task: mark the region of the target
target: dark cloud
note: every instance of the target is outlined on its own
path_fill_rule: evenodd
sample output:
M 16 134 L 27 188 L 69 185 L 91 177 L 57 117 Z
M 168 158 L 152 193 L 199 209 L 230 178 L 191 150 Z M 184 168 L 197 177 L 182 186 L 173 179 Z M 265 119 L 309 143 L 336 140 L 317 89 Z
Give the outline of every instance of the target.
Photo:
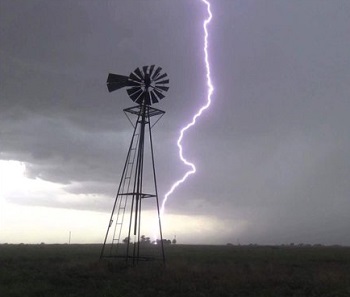
M 350 225 L 347 214 L 350 210 L 349 197 L 350 141 L 348 136 L 350 101 L 350 41 L 348 37 L 350 3 L 346 0 L 324 1 L 223 1 L 212 3 L 214 18 L 210 30 L 210 54 L 215 91 L 211 109 L 200 118 L 196 127 L 187 132 L 184 143 L 186 156 L 196 163 L 198 172 L 169 199 L 167 212 L 215 217 L 228 222 L 238 220 L 250 222 L 241 240 L 267 242 L 305 241 L 350 244 L 350 239 L 345 227 Z M 94 195 L 114 196 L 132 129 L 121 110 L 132 105 L 124 90 L 110 94 L 106 91 L 105 82 L 108 72 L 127 74 L 139 65 L 160 64 L 170 76 L 171 84 L 168 96 L 157 107 L 167 112 L 154 129 L 160 193 L 165 193 L 173 181 L 187 170 L 178 160 L 175 142 L 180 128 L 206 99 L 205 69 L 203 62 L 202 20 L 207 14 L 201 1 L 35 1 L 7 0 L 0 2 L 0 93 L 0 158 L 26 161 L 29 176 L 63 184 L 68 194 L 90 195 L 83 205 L 80 201 L 62 201 L 54 197 L 13 198 L 13 202 L 47 206 L 110 211 L 110 200 L 102 197 L 98 203 Z

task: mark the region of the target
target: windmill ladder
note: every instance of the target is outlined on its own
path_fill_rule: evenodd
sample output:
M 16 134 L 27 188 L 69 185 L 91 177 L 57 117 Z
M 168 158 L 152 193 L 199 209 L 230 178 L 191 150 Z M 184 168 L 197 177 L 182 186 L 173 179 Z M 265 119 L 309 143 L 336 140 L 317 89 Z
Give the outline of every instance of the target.
M 135 161 L 139 138 L 139 134 L 135 133 L 133 136 L 132 141 L 126 164 L 124 175 L 122 181 L 122 185 L 117 195 L 117 207 L 116 216 L 115 220 L 116 220 L 114 228 L 111 249 L 110 253 L 112 257 L 112 254 L 113 247 L 116 243 L 116 255 L 118 252 L 117 250 L 121 241 L 122 230 L 124 221 L 125 211 L 127 206 L 127 202 L 130 191 L 131 180 Z M 110 228 L 114 222 L 110 221 Z

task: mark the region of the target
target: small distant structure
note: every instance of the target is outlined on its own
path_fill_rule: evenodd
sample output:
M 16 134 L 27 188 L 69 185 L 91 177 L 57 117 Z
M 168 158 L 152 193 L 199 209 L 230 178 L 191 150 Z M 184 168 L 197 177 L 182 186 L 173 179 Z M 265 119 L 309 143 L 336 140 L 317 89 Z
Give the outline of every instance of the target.
M 172 244 L 176 244 L 177 243 L 176 236 L 177 235 L 174 235 L 174 239 L 172 240 Z

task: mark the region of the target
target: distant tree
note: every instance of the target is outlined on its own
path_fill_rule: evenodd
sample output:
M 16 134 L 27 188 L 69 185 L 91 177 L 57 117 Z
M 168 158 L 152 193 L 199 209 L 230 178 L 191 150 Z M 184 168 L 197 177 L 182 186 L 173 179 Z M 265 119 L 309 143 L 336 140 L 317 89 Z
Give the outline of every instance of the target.
M 164 245 L 171 245 L 171 240 L 165 239 L 162 240 L 163 244 Z M 161 240 L 159 239 L 157 239 L 156 243 L 159 244 L 161 243 Z
M 172 241 L 172 244 L 176 244 L 177 242 L 175 237 Z
M 141 244 L 150 244 L 151 242 L 150 237 L 145 237 L 147 236 L 143 235 L 141 237 Z

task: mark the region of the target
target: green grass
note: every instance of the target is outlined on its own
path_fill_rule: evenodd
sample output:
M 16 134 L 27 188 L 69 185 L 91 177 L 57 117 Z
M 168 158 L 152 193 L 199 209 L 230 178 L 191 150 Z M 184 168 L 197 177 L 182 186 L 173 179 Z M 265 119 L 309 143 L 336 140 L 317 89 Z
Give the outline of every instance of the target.
M 271 247 L 249 246 L 205 246 L 175 245 L 166 247 L 167 264 L 163 266 L 160 261 L 144 262 L 134 267 L 126 266 L 121 261 L 98 261 L 101 245 L 0 245 L 0 297 L 18 296 L 22 297 L 59 296 L 71 297 L 78 296 L 132 297 L 184 296 L 198 297 L 213 296 L 313 296 L 317 297 L 328 296 L 350 296 L 350 248 L 340 247 Z

